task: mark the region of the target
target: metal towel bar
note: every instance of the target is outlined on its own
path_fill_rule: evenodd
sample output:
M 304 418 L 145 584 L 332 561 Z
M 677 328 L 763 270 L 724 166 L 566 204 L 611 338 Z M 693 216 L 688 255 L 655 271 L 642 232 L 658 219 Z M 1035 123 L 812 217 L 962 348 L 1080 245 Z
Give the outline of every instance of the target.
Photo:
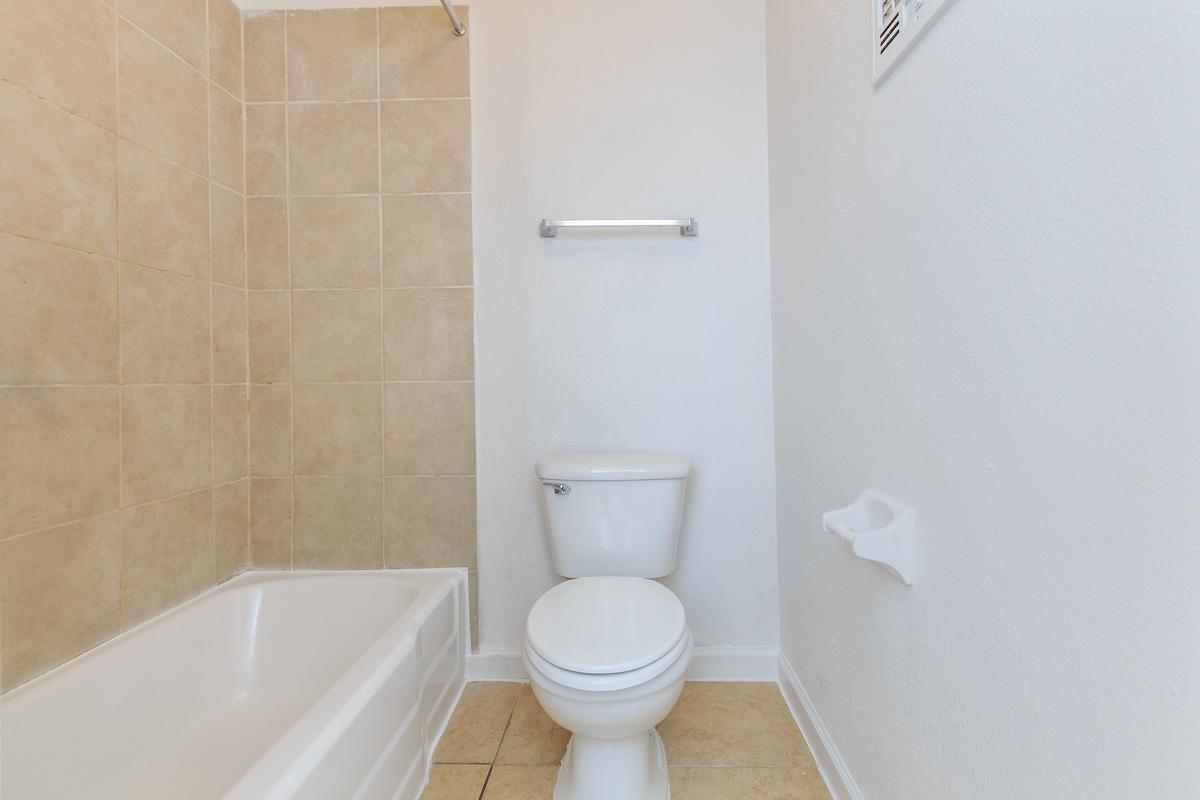
M 602 220 L 559 220 L 541 219 L 540 224 L 540 237 L 545 238 L 556 238 L 560 228 L 635 228 L 658 227 L 678 227 L 682 237 L 699 237 L 699 224 L 694 217 L 685 219 L 624 219 Z

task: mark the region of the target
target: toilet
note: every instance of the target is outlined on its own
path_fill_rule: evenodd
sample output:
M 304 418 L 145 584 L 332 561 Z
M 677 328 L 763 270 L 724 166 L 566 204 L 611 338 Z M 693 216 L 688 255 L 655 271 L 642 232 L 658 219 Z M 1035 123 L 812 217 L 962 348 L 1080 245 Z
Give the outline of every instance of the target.
M 694 647 L 682 604 L 670 590 L 655 580 L 674 572 L 690 460 L 682 456 L 629 454 L 550 455 L 537 463 L 536 472 L 542 486 L 550 551 L 556 572 L 568 579 L 543 594 L 534 604 L 527 619 L 524 661 L 534 692 L 548 716 L 573 733 L 557 777 L 554 800 L 663 800 L 670 797 L 665 750 L 655 726 L 670 713 L 682 690 Z

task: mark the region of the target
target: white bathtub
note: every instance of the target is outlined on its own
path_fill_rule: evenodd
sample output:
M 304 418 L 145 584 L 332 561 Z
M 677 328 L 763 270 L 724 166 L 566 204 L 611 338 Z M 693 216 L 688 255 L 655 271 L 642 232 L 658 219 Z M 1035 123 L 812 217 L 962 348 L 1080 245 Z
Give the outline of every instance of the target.
M 121 800 L 272 800 L 279 798 L 416 800 L 425 781 L 433 748 L 463 685 L 466 642 L 466 574 L 455 570 L 407 572 L 250 573 L 230 581 L 7 694 L 0 701 L 0 796 L 5 800 L 77 799 Z

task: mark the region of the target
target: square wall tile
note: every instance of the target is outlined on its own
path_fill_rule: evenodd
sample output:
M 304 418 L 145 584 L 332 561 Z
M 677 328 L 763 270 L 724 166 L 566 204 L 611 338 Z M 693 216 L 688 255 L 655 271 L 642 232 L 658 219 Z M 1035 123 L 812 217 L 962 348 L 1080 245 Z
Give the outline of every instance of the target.
M 241 11 L 231 0 L 209 0 L 208 8 L 209 26 L 209 74 L 214 81 L 238 98 L 242 97 L 242 62 L 243 56 Z
M 456 98 L 469 96 L 469 38 L 455 36 L 442 8 L 435 7 L 393 7 L 380 9 L 380 64 L 381 96 L 388 99 L 407 98 Z M 469 13 L 467 7 L 457 7 L 456 11 L 464 25 L 469 26 Z
M 222 483 L 238 480 L 248 476 L 248 404 L 247 387 L 243 385 L 212 387 L 213 417 L 212 453 L 213 465 L 213 482 Z
M 216 84 L 209 82 L 209 120 L 211 143 L 211 178 L 238 192 L 243 191 L 243 106 L 238 99 Z
M 372 103 L 319 103 L 288 106 L 290 190 L 293 195 L 371 193 L 379 191 L 379 147 L 378 104 Z M 426 131 L 425 136 L 438 135 L 438 131 Z
M 0 25 L 0 74 L 8 81 L 111 131 L 116 131 L 114 12 L 109 6 L 89 0 L 11 0 L 4 5 L 3 21 Z
M 154 616 L 188 599 L 212 585 L 215 580 L 212 490 L 201 491 L 122 511 L 123 557 L 122 624 L 128 627 Z
M 245 193 L 252 195 L 283 195 L 287 192 L 286 127 L 287 108 L 280 104 L 267 105 L 247 105 L 245 109 Z
M 292 478 L 252 478 L 250 482 L 250 564 L 257 569 L 289 569 L 291 565 L 292 531 Z
M 122 382 L 128 384 L 165 383 L 207 383 L 210 379 L 210 329 L 209 284 L 190 278 L 124 264 L 121 268 L 121 324 Z
M 292 475 L 292 441 L 291 384 L 276 385 L 253 385 L 249 386 L 250 406 L 249 422 L 250 430 L 250 473 L 255 476 L 280 477 Z
M 122 141 L 120 147 L 120 249 L 122 257 L 141 264 L 206 279 L 210 274 L 209 181 L 135 145 Z
M 206 23 L 206 4 L 205 0 L 130 0 L 116 0 L 119 13 L 163 43 L 175 53 L 203 72 L 207 70 Z
M 211 407 L 210 386 L 158 386 L 124 387 L 122 391 L 122 446 L 123 506 L 135 505 L 173 496 L 204 487 L 210 483 L 211 457 Z
M 4 442 L 4 457 L 0 459 L 0 540 L 118 508 L 118 389 L 114 387 L 59 387 L 51 388 L 0 388 L 0 441 Z
M 121 575 L 120 532 L 117 513 L 111 513 L 0 543 L 0 611 L 5 621 L 0 633 L 0 671 L 3 675 L 3 691 L 13 687 L 109 638 L 119 630 L 119 599 Z
M 246 199 L 246 237 L 248 284 L 250 289 L 287 289 L 290 285 L 287 201 L 283 198 L 263 197 L 252 197 Z
M 294 288 L 367 288 L 380 286 L 380 199 L 372 196 L 294 198 L 291 202 L 290 214 L 291 267 Z
M 474 321 L 473 289 L 390 289 L 384 291 L 384 339 L 386 380 L 471 380 L 474 375 L 473 350 Z
M 386 514 L 385 518 L 386 566 L 392 568 L 462 567 L 476 569 L 476 486 L 474 477 L 391 477 L 386 480 Z
M 247 362 L 248 336 L 247 291 L 214 284 L 212 288 L 212 310 L 213 382 L 218 383 L 246 383 L 248 372 Z
M 122 136 L 202 175 L 208 175 L 207 129 L 206 103 L 208 83 L 204 76 L 188 66 L 167 49 L 123 20 L 118 26 L 119 98 L 119 131 Z
M 294 481 L 295 501 L 294 543 L 293 560 L 295 569 L 376 569 L 383 567 L 382 530 L 383 504 L 383 482 L 381 477 L 295 477 Z
M 243 202 L 242 196 L 216 184 L 210 184 L 211 240 L 211 278 L 215 282 L 238 287 L 246 287 L 246 244 Z
M 404 383 L 387 385 L 385 391 L 385 434 L 386 474 L 391 475 L 473 475 L 475 468 L 474 404 L 474 386 L 470 383 Z
M 425 195 L 385 196 L 383 200 L 384 285 L 388 287 L 431 286 L 471 286 L 473 281 L 471 194 Z
M 382 468 L 382 401 L 380 384 L 313 384 L 294 387 L 294 422 L 295 474 L 302 475 L 350 476 L 355 475 L 380 475 Z
M 246 479 L 213 487 L 213 495 L 216 580 L 221 581 L 239 574 L 247 569 L 249 564 L 249 493 L 250 481 Z
M 244 18 L 245 90 L 247 101 L 276 101 L 285 99 L 284 26 L 284 11 L 247 11 Z
M 249 340 L 249 374 L 251 383 L 281 383 L 291 380 L 291 348 L 290 293 L 286 291 L 249 291 L 248 296 Z
M 76 251 L 0 233 L 0 297 L 5 298 L 5 313 L 0 315 L 0 384 L 53 383 L 113 383 L 117 382 L 118 344 L 117 277 L 116 262 Z
M 4 191 L 0 191 L 0 229 L 25 236 L 55 242 L 106 255 L 116 255 L 116 137 L 7 84 L 0 81 L 0 151 L 5 155 Z
M 470 142 L 470 104 L 468 100 L 412 100 L 406 101 L 384 102 L 381 107 L 383 152 L 382 157 L 383 191 L 389 193 L 440 192 L 467 192 L 471 187 Z
M 289 98 L 293 100 L 360 100 L 377 98 L 376 23 L 377 11 L 372 8 L 305 10 L 287 12 L 287 69 Z
M 341 291 L 297 291 L 292 295 L 293 359 L 296 382 L 323 381 L 378 381 L 382 379 L 380 290 L 345 290 Z

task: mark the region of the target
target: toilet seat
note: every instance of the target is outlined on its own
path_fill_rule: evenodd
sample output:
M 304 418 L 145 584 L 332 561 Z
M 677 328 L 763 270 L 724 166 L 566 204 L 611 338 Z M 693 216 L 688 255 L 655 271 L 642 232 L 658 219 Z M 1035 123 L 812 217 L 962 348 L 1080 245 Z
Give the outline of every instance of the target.
M 600 693 L 631 689 L 648 684 L 670 669 L 682 659 L 690 656 L 692 638 L 688 630 L 667 655 L 641 668 L 624 672 L 604 674 L 594 674 L 575 672 L 558 667 L 544 658 L 527 643 L 524 652 L 528 668 L 536 669 L 541 675 L 560 687 L 581 692 L 595 692 Z
M 590 675 L 608 675 L 633 672 L 658 662 L 678 647 L 687 630 L 685 612 L 677 597 L 663 585 L 649 579 L 628 577 L 585 577 L 564 582 L 547 591 L 533 606 L 527 619 L 526 640 L 528 647 L 550 665 L 569 672 Z

